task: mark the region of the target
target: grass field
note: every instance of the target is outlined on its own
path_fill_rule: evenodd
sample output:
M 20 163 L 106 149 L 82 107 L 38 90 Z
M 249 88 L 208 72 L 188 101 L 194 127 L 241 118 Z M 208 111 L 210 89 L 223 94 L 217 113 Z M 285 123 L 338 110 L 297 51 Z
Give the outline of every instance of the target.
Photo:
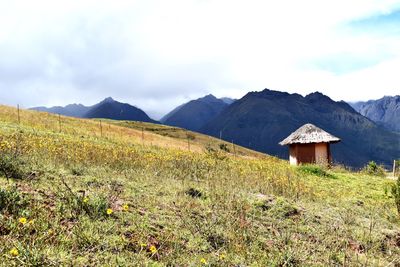
M 0 106 L 0 257 L 2 266 L 400 266 L 400 221 L 390 191 L 393 180 L 350 172 L 340 168 L 318 172 L 310 172 L 307 167 L 298 168 L 290 167 L 287 162 L 205 136 L 166 126 L 128 122 L 101 121 L 76 119 L 23 110 L 18 124 L 17 109 Z

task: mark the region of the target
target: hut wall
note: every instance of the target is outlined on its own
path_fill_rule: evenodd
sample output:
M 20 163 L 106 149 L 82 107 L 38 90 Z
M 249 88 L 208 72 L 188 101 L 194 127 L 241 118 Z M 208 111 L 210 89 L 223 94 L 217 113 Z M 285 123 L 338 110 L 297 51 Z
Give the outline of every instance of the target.
M 322 165 L 328 164 L 329 160 L 328 143 L 318 143 L 316 144 L 315 145 L 315 160 L 317 164 L 324 164 Z
M 299 164 L 297 162 L 297 145 L 295 144 L 293 144 L 289 146 L 289 159 L 290 165 L 295 165 Z

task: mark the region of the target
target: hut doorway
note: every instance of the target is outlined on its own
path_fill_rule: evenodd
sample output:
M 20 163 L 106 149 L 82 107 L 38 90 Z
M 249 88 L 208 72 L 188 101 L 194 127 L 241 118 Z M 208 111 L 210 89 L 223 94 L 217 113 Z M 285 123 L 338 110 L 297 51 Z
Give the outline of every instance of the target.
M 314 163 L 316 154 L 315 153 L 315 144 L 303 144 L 299 145 L 296 145 L 297 149 L 297 154 L 298 164 L 309 163 Z

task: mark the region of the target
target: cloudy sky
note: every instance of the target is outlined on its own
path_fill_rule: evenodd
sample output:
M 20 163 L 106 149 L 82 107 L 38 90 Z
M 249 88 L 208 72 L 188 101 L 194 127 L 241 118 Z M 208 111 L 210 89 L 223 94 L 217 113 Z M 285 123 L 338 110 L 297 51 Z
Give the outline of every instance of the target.
M 320 91 L 334 99 L 351 101 L 374 99 L 400 93 L 400 1 L 388 0 L 305 0 L 301 1 L 287 0 L 274 1 L 262 0 L 141 0 L 134 1 L 64 0 L 0 0 L 0 103 L 28 107 L 43 105 L 62 105 L 75 102 L 93 104 L 108 96 L 139 106 L 156 119 L 182 102 L 211 93 L 219 97 L 226 96 L 239 98 L 249 91 L 258 91 L 264 88 L 305 94 L 315 91 Z

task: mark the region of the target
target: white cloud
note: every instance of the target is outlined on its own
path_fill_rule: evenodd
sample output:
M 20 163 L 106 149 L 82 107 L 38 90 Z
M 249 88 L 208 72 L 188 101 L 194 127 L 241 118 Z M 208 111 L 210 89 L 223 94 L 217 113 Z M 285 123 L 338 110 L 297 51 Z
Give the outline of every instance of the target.
M 399 68 L 400 58 L 398 47 L 400 36 L 376 36 L 372 33 L 348 27 L 348 22 L 379 14 L 386 14 L 400 7 L 400 2 L 389 0 L 322 1 L 316 0 L 294 1 L 274 1 L 252 0 L 245 1 L 203 0 L 93 1 L 21 1 L 0 1 L 0 102 L 8 104 L 20 103 L 26 106 L 64 104 L 71 102 L 82 102 L 91 104 L 109 95 L 136 105 L 158 117 L 183 101 L 211 92 L 219 96 L 241 97 L 248 91 L 268 88 L 306 94 L 318 90 L 335 99 L 362 100 L 398 93 L 400 83 L 393 71 Z M 341 56 L 345 65 L 352 64 L 353 59 L 374 59 L 375 64 L 366 64 L 341 72 L 320 67 L 316 62 L 333 58 L 340 69 Z

